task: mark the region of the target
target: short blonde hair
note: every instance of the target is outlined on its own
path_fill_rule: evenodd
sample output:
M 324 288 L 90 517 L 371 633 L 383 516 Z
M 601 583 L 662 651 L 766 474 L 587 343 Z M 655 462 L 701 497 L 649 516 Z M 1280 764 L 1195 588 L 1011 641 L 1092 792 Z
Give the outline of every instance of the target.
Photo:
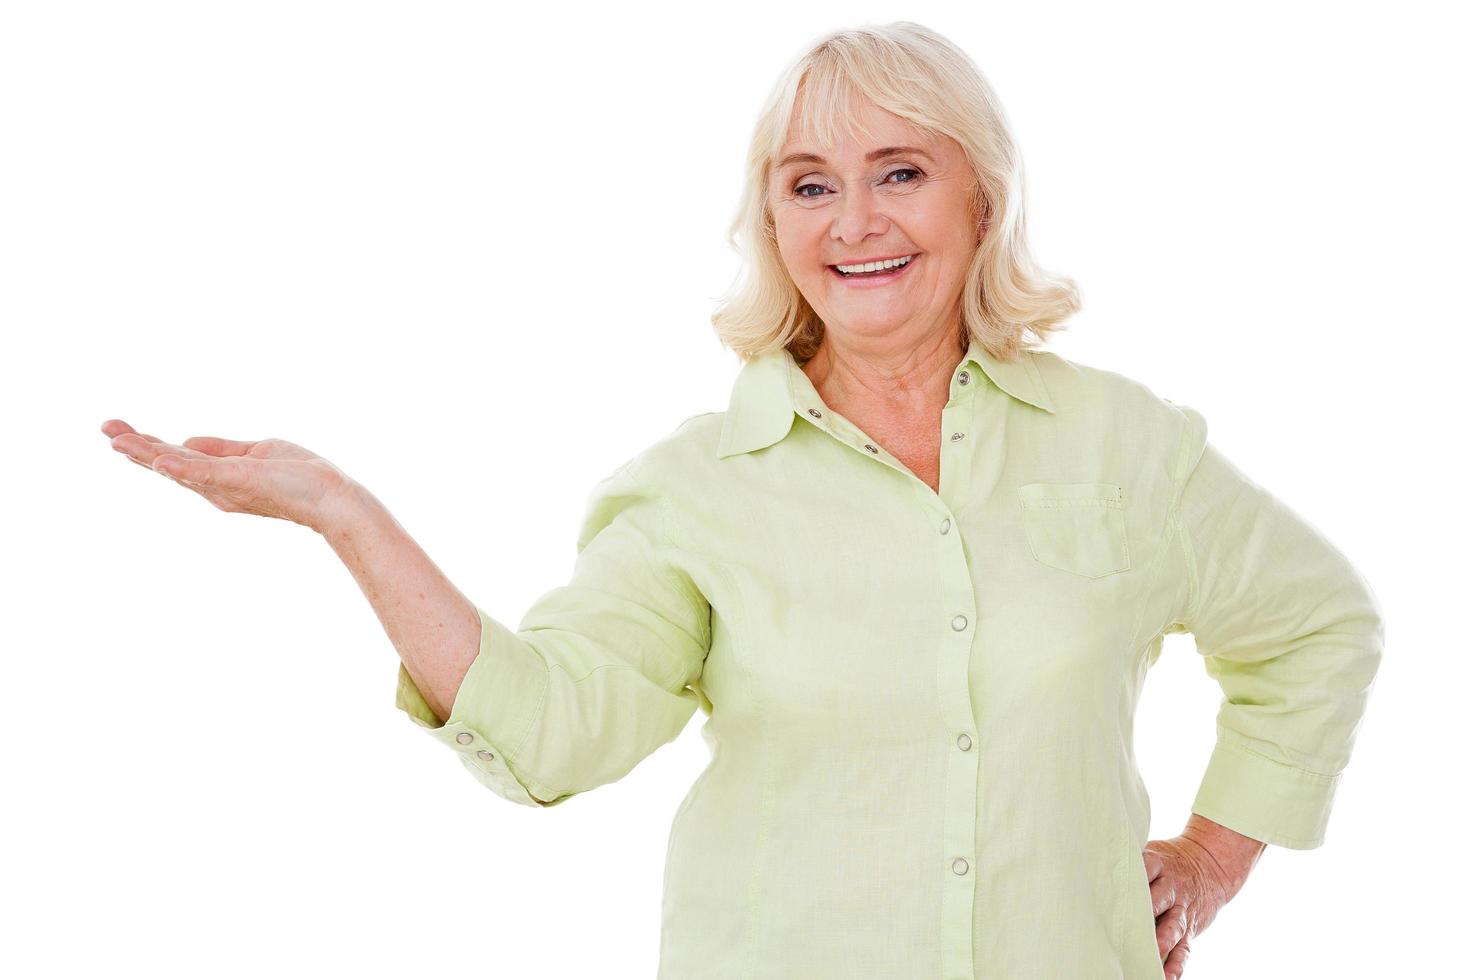
M 749 148 L 745 189 L 727 238 L 743 258 L 743 272 L 711 318 L 719 340 L 745 360 L 784 346 L 801 362 L 812 356 L 822 339 L 824 324 L 793 283 L 779 251 L 767 199 L 773 163 L 785 145 L 795 112 L 802 111 L 803 134 L 833 146 L 836 134 L 854 136 L 864 130 L 846 111 L 857 95 L 927 131 L 959 142 L 977 179 L 972 212 L 984 234 L 968 268 L 962 306 L 962 347 L 975 338 L 994 357 L 1009 361 L 1030 344 L 1028 333 L 1041 342 L 1081 305 L 1074 281 L 1043 272 L 1032 259 L 1026 240 L 1023 165 L 998 98 L 973 62 L 960 48 L 932 30 L 910 21 L 838 31 L 827 35 L 790 64 L 773 89 L 756 122 Z

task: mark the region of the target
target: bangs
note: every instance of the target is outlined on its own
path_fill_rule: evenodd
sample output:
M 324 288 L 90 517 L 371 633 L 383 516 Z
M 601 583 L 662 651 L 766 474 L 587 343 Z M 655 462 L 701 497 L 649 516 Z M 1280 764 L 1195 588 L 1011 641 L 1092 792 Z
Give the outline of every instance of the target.
M 857 103 L 876 100 L 834 63 L 825 61 L 814 65 L 800 81 L 793 98 L 786 134 L 794 141 L 815 144 L 820 147 L 833 147 L 845 138 L 856 141 L 867 140 L 874 135 L 863 126 L 859 113 L 852 111 Z M 771 149 L 774 159 L 788 140 L 784 139 Z
M 897 106 L 916 104 L 918 100 L 895 84 L 896 77 L 887 73 L 855 71 L 863 66 L 846 64 L 833 49 L 816 53 L 796 83 L 786 109 L 771 132 L 772 142 L 768 149 L 768 161 L 775 162 L 789 141 L 831 148 L 844 139 L 867 143 L 876 135 L 863 124 L 856 107 L 866 102 L 872 103 L 911 123 L 917 134 L 935 135 L 935 131 L 920 123 L 909 114 L 895 111 Z

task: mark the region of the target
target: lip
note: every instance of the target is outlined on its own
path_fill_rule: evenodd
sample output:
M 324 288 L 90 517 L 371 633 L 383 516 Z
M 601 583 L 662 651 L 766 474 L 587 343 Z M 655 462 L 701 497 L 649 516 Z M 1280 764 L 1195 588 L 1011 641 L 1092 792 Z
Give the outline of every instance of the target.
M 900 253 L 892 256 L 882 256 L 831 264 L 831 267 L 838 265 L 858 265 L 876 262 L 888 261 L 894 259 L 904 258 L 908 256 L 917 256 L 921 253 Z
M 881 287 L 896 281 L 905 275 L 922 257 L 922 253 L 903 253 L 891 258 L 901 258 L 908 254 L 914 256 L 905 265 L 893 270 L 877 275 L 868 275 L 861 278 L 846 277 L 833 265 L 827 266 L 832 276 L 846 286 L 853 288 L 872 288 Z M 868 261 L 884 261 L 882 258 Z

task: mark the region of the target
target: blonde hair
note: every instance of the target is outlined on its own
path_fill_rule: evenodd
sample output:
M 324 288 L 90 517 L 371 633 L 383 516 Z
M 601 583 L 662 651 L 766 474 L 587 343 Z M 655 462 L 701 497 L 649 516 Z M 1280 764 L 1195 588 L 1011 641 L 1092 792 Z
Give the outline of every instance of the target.
M 796 112 L 801 109 L 804 136 L 813 135 L 822 146 L 834 145 L 836 134 L 854 136 L 864 129 L 847 111 L 857 95 L 927 131 L 959 142 L 977 179 L 972 208 L 982 240 L 969 266 L 962 298 L 962 347 L 976 338 L 993 357 L 1011 361 L 1022 348 L 1032 346 L 1027 334 L 1041 342 L 1081 305 L 1074 281 L 1043 272 L 1032 259 L 1026 240 L 1023 165 L 997 96 L 970 58 L 950 41 L 920 24 L 901 22 L 838 31 L 827 35 L 790 64 L 772 90 L 755 125 L 748 152 L 745 187 L 726 239 L 743 257 L 743 272 L 711 318 L 719 340 L 745 360 L 784 346 L 801 362 L 812 356 L 822 340 L 824 324 L 793 283 L 779 251 L 767 199 L 772 166 L 784 146 Z

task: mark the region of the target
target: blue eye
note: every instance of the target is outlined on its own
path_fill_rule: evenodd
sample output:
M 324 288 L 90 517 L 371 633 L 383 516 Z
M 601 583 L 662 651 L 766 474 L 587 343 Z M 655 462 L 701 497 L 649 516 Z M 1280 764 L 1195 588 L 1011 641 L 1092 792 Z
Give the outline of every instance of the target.
M 895 169 L 886 175 L 886 180 L 899 174 L 910 174 L 915 176 L 909 179 L 899 182 L 907 184 L 912 182 L 922 174 L 917 169 L 908 167 Z M 793 190 L 794 195 L 800 198 L 814 198 L 823 195 L 819 194 L 806 194 L 802 192 L 809 188 L 824 190 L 821 185 L 807 183 L 796 186 Z

